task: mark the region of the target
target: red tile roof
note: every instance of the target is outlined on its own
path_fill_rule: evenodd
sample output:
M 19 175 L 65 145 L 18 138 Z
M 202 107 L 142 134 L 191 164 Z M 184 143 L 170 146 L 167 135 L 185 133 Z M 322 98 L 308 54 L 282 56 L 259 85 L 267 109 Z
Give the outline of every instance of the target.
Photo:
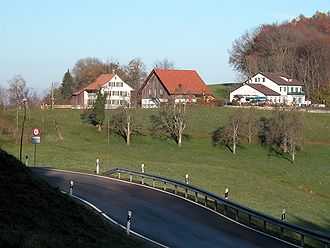
M 261 84 L 249 83 L 251 84 L 247 84 L 247 85 L 256 90 L 260 92 L 266 96 L 280 96 L 280 94 Z
M 78 95 L 82 92 L 86 90 L 96 90 L 100 88 L 109 81 L 115 76 L 115 73 L 111 73 L 109 74 L 101 74 L 96 80 L 96 81 L 90 84 L 84 88 L 78 91 L 73 93 L 73 95 Z
M 261 72 L 259 73 L 263 75 L 266 77 L 279 85 L 296 86 L 303 86 L 303 83 L 295 79 L 294 79 L 286 74 L 282 73 L 269 73 Z M 282 78 L 286 78 L 290 81 L 287 81 L 284 79 Z
M 207 94 L 211 94 L 211 93 L 208 87 L 195 70 L 167 70 L 154 68 L 147 78 L 145 82 L 142 86 L 141 89 L 144 87 L 146 83 L 153 74 L 154 73 L 158 78 L 164 86 L 169 93 L 170 94 L 191 94 L 198 95 Z

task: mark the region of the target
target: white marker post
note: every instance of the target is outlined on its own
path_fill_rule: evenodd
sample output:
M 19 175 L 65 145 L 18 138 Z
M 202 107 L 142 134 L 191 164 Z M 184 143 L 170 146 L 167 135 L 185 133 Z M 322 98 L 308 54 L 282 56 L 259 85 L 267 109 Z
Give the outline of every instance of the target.
M 141 165 L 141 172 L 144 173 L 145 172 L 144 168 L 145 166 L 143 162 Z
M 286 218 L 285 214 L 286 216 L 286 210 L 284 209 L 282 210 L 281 219 L 283 221 L 285 221 L 285 216 Z
M 189 184 L 189 178 L 188 174 L 186 174 L 185 179 L 185 183 L 188 184 Z
M 127 228 L 126 226 L 127 235 L 129 235 L 130 231 L 131 224 L 132 212 L 130 211 L 128 211 L 127 220 Z
M 96 159 L 96 174 L 99 174 L 99 159 Z
M 227 187 L 225 190 L 225 199 L 228 199 L 229 189 Z
M 26 154 L 25 159 L 25 165 L 28 166 L 28 160 L 29 156 L 30 155 Z
M 70 182 L 70 187 L 69 196 L 71 197 L 73 193 L 73 184 L 74 184 L 72 180 Z

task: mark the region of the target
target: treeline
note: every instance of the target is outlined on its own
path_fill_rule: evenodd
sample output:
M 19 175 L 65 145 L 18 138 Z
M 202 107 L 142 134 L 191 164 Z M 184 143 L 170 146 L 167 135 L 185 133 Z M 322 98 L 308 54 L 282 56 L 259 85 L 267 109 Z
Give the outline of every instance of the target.
M 234 41 L 232 48 L 229 52 L 230 55 L 229 62 L 239 73 L 246 77 L 250 77 L 259 71 L 266 72 L 283 72 L 304 83 L 304 90 L 309 100 L 320 103 L 330 103 L 330 12 L 326 13 L 316 12 L 311 18 L 307 18 L 301 15 L 290 22 L 285 22 L 281 24 L 262 25 L 251 31 L 245 33 L 239 38 Z
M 59 85 L 52 86 L 47 92 L 44 102 L 49 103 L 51 102 L 52 94 L 57 104 L 61 104 L 70 103 L 71 94 L 83 88 L 93 82 L 102 74 L 111 73 L 114 71 L 118 74 L 120 78 L 134 89 L 138 89 L 146 78 L 148 73 L 146 65 L 143 62 L 141 58 L 135 58 L 129 61 L 127 65 L 123 65 L 118 62 L 113 60 L 104 62 L 98 58 L 92 57 L 78 59 L 71 71 L 68 69 L 63 76 L 62 83 Z M 174 62 L 166 58 L 156 61 L 153 66 L 158 68 L 167 69 L 175 69 Z

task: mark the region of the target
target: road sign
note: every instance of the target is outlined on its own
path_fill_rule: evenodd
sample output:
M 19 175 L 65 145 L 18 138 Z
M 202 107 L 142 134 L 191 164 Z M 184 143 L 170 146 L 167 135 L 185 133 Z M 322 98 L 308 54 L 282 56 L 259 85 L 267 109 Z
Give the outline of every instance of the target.
M 40 134 L 40 129 L 36 128 L 34 128 L 32 132 L 33 136 L 39 136 Z
M 40 136 L 32 136 L 31 139 L 31 143 L 34 144 L 39 144 L 40 142 Z

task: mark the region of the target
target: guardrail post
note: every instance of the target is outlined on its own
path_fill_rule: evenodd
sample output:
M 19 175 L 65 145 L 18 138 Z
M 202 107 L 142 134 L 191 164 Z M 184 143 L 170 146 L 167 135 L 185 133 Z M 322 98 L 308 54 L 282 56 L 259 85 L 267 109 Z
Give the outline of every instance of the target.
M 248 223 L 250 227 L 251 225 L 251 215 L 248 215 L 249 223 Z
M 131 218 L 132 212 L 130 211 L 128 211 L 127 220 L 127 226 L 126 227 L 127 235 L 131 234 L 130 233 L 131 220 L 132 216 Z
M 238 212 L 237 208 L 235 211 L 235 218 L 237 222 L 239 218 Z
M 144 177 L 142 177 L 142 185 L 144 185 Z
M 95 169 L 96 174 L 99 174 L 99 159 L 96 159 L 96 171 Z
M 121 179 L 121 174 L 122 173 L 118 172 L 118 179 Z
M 70 185 L 69 196 L 72 197 L 73 191 L 73 184 L 74 184 L 72 180 L 70 180 Z
M 227 187 L 225 190 L 225 199 L 228 199 L 229 189 Z
M 265 233 L 266 231 L 266 225 L 267 223 L 264 219 L 263 224 L 263 229 Z
M 195 201 L 197 204 L 198 200 L 198 194 L 199 193 L 195 192 Z
M 283 239 L 283 227 L 280 227 L 280 238 Z
M 155 179 L 153 179 L 153 184 L 152 185 L 154 189 L 155 186 Z
M 175 185 L 175 194 L 177 194 L 177 185 Z
M 224 205 L 224 214 L 227 215 L 227 205 Z
M 217 211 L 218 211 L 218 203 L 215 199 L 214 201 L 214 210 Z
M 164 191 L 166 191 L 166 182 L 164 182 Z
M 205 205 L 207 208 L 208 205 L 208 201 L 207 203 L 208 199 L 207 201 L 207 196 L 205 196 Z
M 188 191 L 186 187 L 185 189 L 185 197 L 186 199 L 188 195 Z
M 130 179 L 129 179 L 131 183 L 132 181 L 132 174 L 130 174 Z
M 304 247 L 304 236 L 305 235 L 301 234 L 301 247 Z
M 29 156 L 30 155 L 26 154 L 25 159 L 25 165 L 28 166 L 28 160 Z
M 189 178 L 188 174 L 186 174 L 185 179 L 185 183 L 188 184 L 189 184 Z

